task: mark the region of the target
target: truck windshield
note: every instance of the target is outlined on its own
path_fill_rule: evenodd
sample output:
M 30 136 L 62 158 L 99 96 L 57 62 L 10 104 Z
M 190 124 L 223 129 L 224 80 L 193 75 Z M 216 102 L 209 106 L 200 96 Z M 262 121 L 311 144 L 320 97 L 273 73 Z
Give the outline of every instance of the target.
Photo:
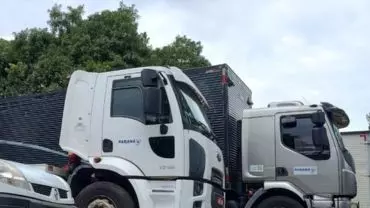
M 339 130 L 335 125 L 331 124 L 332 127 L 334 131 L 335 137 L 337 139 L 339 146 L 342 151 L 346 149 L 344 144 L 343 141 L 342 137 L 339 131 Z
M 354 172 L 356 172 L 356 169 L 354 160 L 351 154 L 346 148 L 343 142 L 343 139 L 340 133 L 338 128 L 333 124 L 330 121 L 330 124 L 334 132 L 335 137 L 338 143 L 339 147 L 343 154 L 344 158 L 349 166 L 351 167 Z
M 198 98 L 196 94 L 190 87 L 183 83 L 179 82 L 177 84 L 180 94 L 181 104 L 182 108 L 183 118 L 186 119 L 188 124 L 191 129 L 198 131 L 203 134 L 204 134 L 208 137 L 212 137 L 212 132 L 207 118 L 199 98 Z

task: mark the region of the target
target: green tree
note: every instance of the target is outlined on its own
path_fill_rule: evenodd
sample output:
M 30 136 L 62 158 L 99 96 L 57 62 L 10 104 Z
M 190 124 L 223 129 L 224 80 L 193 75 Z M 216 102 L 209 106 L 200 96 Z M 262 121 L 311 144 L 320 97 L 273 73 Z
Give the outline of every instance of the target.
M 8 62 L 9 64 L 9 59 L 10 45 L 9 41 L 5 40 L 0 38 L 0 78 L 5 76 L 6 73 L 5 70 L 8 66 L 9 68 Z
M 28 28 L 14 34 L 14 40 L 8 41 L 0 39 L 0 96 L 17 95 L 44 92 L 66 87 L 68 83 L 68 76 L 76 69 L 99 72 L 117 69 L 122 69 L 147 65 L 170 65 L 185 68 L 210 65 L 209 61 L 201 55 L 202 49 L 201 43 L 192 40 L 184 36 L 178 36 L 173 43 L 163 47 L 153 49 L 149 44 L 149 38 L 145 32 L 138 32 L 138 12 L 134 6 L 128 6 L 121 2 L 115 11 L 106 10 L 90 15 L 84 19 L 84 6 L 69 7 L 64 11 L 61 5 L 56 4 L 49 11 L 48 28 Z
M 195 67 L 209 66 L 211 64 L 205 57 L 201 55 L 203 47 L 199 41 L 194 41 L 190 39 L 185 36 L 176 36 L 175 40 L 170 44 L 161 48 L 158 48 L 153 51 L 151 55 L 150 62 L 157 65 L 168 65 L 175 66 L 179 67 L 183 69 Z

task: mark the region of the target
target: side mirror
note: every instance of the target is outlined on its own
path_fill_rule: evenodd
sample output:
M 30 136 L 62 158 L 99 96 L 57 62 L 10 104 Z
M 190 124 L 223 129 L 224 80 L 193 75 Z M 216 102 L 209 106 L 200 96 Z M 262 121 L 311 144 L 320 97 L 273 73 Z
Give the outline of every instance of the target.
M 144 87 L 157 87 L 158 85 L 158 74 L 155 70 L 149 69 L 143 69 L 141 72 L 141 77 L 142 83 Z
M 144 88 L 144 110 L 146 115 L 162 115 L 162 93 L 161 89 L 157 88 Z
M 329 145 L 326 130 L 324 127 L 313 127 L 312 132 L 312 136 L 313 142 L 316 147 L 321 148 L 328 147 Z
M 325 113 L 321 111 L 316 111 L 318 112 L 312 113 L 311 119 L 312 123 L 316 125 L 317 126 L 323 126 L 325 123 Z
M 286 116 L 282 118 L 281 122 L 283 127 L 286 128 L 292 128 L 296 127 L 297 123 L 296 118 L 293 116 Z

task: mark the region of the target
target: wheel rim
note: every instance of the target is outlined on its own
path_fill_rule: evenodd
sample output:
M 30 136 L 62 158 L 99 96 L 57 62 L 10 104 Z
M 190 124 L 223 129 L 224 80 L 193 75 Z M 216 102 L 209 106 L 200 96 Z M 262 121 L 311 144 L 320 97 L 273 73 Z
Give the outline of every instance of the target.
M 99 196 L 90 201 L 87 208 L 118 208 L 113 201 L 113 200 L 106 196 Z

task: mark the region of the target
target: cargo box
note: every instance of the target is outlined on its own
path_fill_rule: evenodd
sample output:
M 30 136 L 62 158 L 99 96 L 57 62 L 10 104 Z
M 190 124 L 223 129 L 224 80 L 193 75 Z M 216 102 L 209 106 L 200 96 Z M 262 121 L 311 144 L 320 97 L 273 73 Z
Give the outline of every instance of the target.
M 205 97 L 210 107 L 207 113 L 213 130 L 216 136 L 216 140 L 223 152 L 226 169 L 229 178 L 225 179 L 230 181 L 232 186 L 236 185 L 237 181 L 241 182 L 241 127 L 240 125 L 244 109 L 251 108 L 252 104 L 252 92 L 247 86 L 226 63 L 214 66 L 189 69 L 184 70 L 185 74 L 193 81 Z

